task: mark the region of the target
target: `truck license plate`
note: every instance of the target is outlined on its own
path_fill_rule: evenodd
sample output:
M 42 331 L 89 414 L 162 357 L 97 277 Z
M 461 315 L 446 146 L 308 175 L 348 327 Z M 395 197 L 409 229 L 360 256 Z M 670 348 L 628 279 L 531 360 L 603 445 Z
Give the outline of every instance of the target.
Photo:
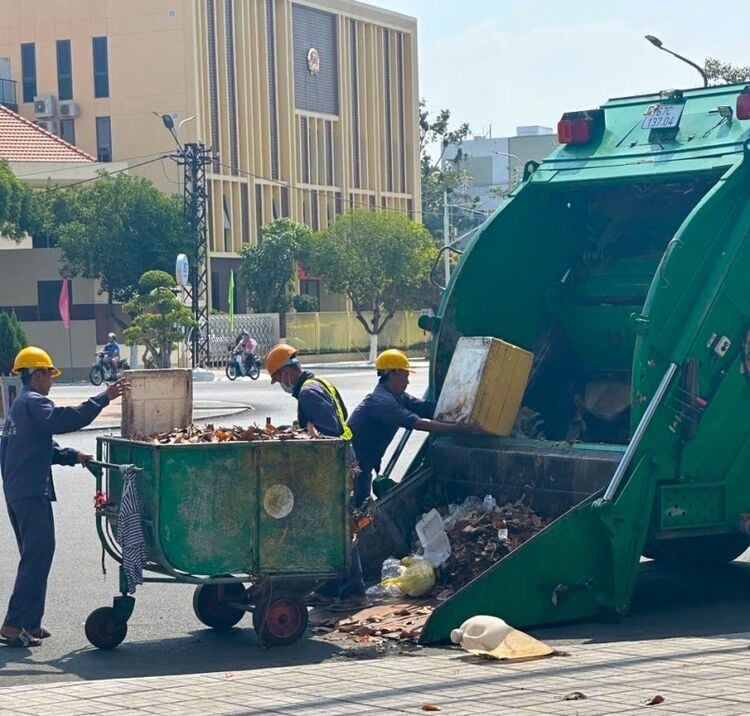
M 678 126 L 684 108 L 684 104 L 656 104 L 650 106 L 646 112 L 642 124 L 642 129 L 653 129 L 672 128 Z

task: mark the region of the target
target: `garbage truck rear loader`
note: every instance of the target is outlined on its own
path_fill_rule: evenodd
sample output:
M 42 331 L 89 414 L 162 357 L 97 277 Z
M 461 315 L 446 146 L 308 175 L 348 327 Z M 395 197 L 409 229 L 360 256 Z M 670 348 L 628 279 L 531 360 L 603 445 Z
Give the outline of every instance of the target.
M 450 630 L 475 614 L 496 615 L 521 628 L 627 611 L 641 556 L 684 564 L 728 562 L 749 546 L 746 518 L 750 516 L 750 426 L 750 86 L 730 85 L 615 99 L 592 111 L 565 114 L 557 129 L 563 145 L 540 164 L 528 163 L 520 186 L 478 230 L 460 258 L 436 316 L 423 325 L 433 331 L 429 390 L 438 397 L 460 336 L 494 336 L 533 352 L 534 359 L 520 414 L 534 417 L 532 429 L 518 424 L 513 437 L 440 437 L 429 442 L 399 487 L 378 502 L 372 526 L 362 533 L 363 551 L 374 557 L 409 549 L 413 525 L 424 510 L 472 495 L 494 494 L 498 501 L 522 498 L 551 523 L 439 606 L 428 621 L 421 641 L 447 640 Z

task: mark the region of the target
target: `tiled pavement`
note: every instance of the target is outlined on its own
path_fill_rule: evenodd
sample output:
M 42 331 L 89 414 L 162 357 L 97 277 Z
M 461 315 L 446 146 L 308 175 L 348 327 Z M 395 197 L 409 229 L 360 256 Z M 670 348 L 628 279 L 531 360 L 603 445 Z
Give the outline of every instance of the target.
M 448 715 L 505 714 L 510 716 L 577 715 L 583 716 L 646 713 L 688 716 L 750 716 L 750 633 L 707 638 L 681 638 L 570 646 L 567 654 L 535 662 L 508 664 L 478 660 L 455 650 L 412 656 L 390 657 L 364 661 L 332 660 L 318 664 L 244 671 L 5 687 L 0 687 L 0 715 L 71 716 L 99 713 L 114 716 L 153 714 L 252 714 L 313 715 L 424 714 L 423 705 L 432 704 Z M 564 700 L 565 695 L 577 691 L 587 695 L 583 700 Z M 645 703 L 658 694 L 664 701 L 656 706 Z

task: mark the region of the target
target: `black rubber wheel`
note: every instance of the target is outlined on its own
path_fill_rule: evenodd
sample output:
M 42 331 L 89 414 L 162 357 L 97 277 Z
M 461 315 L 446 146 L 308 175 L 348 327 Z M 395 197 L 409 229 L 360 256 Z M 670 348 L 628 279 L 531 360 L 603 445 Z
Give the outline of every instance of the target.
M 209 584 L 199 585 L 194 592 L 193 601 L 193 608 L 197 617 L 202 623 L 219 631 L 226 631 L 238 623 L 244 615 L 246 611 L 230 605 L 226 602 L 238 602 L 242 603 L 246 602 L 245 587 L 240 583 L 229 583 L 227 584 Z
M 230 381 L 234 381 L 238 376 L 238 371 L 236 363 L 233 359 L 226 365 L 226 376 Z
M 651 541 L 647 543 L 644 549 L 644 555 L 657 561 L 681 567 L 706 567 L 723 565 L 731 562 L 742 554 L 750 545 L 750 539 L 746 534 L 734 533 L 675 539 Z
M 254 360 L 253 364 L 248 373 L 248 376 L 253 380 L 257 380 L 260 375 L 260 366 L 259 362 L 255 361 Z
M 288 593 L 277 593 L 268 600 L 256 605 L 253 615 L 253 625 L 259 639 L 266 644 L 276 646 L 284 646 L 292 644 L 299 640 L 306 631 L 308 623 L 308 611 L 303 599 L 297 595 Z
M 95 365 L 91 367 L 89 375 L 89 379 L 92 385 L 97 386 L 101 385 L 104 380 L 104 376 L 101 366 Z
M 113 649 L 123 641 L 127 633 L 127 622 L 117 623 L 113 607 L 100 607 L 89 614 L 85 624 L 85 634 L 89 642 L 94 646 L 100 649 Z

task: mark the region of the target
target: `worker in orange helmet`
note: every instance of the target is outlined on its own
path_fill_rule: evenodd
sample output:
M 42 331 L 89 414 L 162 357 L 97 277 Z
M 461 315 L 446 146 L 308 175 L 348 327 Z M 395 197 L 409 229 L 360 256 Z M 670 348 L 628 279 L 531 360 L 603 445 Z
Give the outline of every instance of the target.
M 303 370 L 293 346 L 281 343 L 273 347 L 265 357 L 265 366 L 272 379 L 272 383 L 278 383 L 284 391 L 298 400 L 298 421 L 301 428 L 306 429 L 313 435 L 319 433 L 326 436 L 340 438 L 349 442 L 347 469 L 353 484 L 356 480 L 358 469 L 354 452 L 351 448 L 352 433 L 346 422 L 348 413 L 341 394 L 330 381 L 316 376 L 310 371 Z M 307 603 L 311 605 L 327 604 L 336 609 L 365 606 L 368 602 L 365 591 L 358 549 L 353 548 L 351 570 L 346 580 L 330 580 L 308 596 Z

